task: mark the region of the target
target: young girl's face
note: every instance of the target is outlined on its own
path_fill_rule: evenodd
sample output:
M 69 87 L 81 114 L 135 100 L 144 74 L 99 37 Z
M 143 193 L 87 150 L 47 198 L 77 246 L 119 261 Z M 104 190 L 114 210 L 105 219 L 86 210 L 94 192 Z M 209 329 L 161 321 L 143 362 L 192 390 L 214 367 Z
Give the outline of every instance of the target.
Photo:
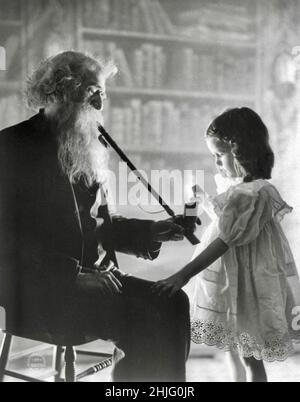
M 232 154 L 230 145 L 224 142 L 216 137 L 207 137 L 206 139 L 207 145 L 211 153 L 215 158 L 215 162 L 218 170 L 223 177 L 238 177 L 234 166 L 234 158 Z

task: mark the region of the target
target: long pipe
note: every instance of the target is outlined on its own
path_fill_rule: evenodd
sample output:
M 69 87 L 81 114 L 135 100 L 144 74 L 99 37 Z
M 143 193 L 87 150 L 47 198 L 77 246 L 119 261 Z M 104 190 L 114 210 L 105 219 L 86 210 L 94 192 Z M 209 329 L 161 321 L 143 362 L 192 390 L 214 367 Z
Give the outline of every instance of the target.
M 163 199 L 160 195 L 143 176 L 127 156 L 107 132 L 102 125 L 98 125 L 98 129 L 100 133 L 99 140 L 103 144 L 103 138 L 105 143 L 111 146 L 119 156 L 127 165 L 131 171 L 135 174 L 137 178 L 147 189 L 150 193 L 165 210 L 169 216 L 174 217 L 175 213 Z M 192 245 L 195 245 L 200 243 L 199 239 L 193 234 L 185 234 L 185 237 L 189 240 Z

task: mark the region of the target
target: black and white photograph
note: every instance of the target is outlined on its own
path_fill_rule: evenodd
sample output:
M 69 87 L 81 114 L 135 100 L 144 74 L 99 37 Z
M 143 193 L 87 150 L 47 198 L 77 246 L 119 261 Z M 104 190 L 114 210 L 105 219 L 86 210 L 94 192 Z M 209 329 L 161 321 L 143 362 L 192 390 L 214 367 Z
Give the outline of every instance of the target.
M 300 382 L 300 0 L 0 0 L 0 382 L 101 382 L 99 397 L 109 398 L 156 399 L 198 399 L 201 395 L 199 384 L 213 382 Z

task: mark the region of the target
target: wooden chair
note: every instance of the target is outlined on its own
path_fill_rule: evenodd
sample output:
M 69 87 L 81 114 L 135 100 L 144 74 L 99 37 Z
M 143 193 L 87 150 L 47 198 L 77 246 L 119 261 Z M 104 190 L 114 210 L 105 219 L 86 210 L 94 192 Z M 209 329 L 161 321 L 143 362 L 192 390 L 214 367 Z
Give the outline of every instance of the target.
M 92 339 L 79 341 L 70 344 L 68 340 L 63 338 L 57 339 L 44 334 L 40 336 L 26 337 L 28 339 L 56 346 L 54 370 L 47 375 L 47 378 L 53 376 L 54 376 L 56 382 L 75 382 L 85 377 L 96 373 L 112 365 L 112 354 L 82 350 L 78 349 L 77 352 L 75 346 L 83 345 L 85 343 L 92 341 Z M 3 382 L 4 376 L 8 376 L 14 378 L 23 380 L 29 382 L 46 382 L 44 380 L 24 375 L 14 371 L 7 370 L 7 365 L 9 361 L 9 357 L 13 336 L 21 336 L 4 331 L 4 338 L 2 344 L 0 359 L 0 382 Z M 87 355 L 101 357 L 101 362 L 78 374 L 76 374 L 76 354 Z M 63 354 L 64 355 L 65 365 L 65 379 L 61 378 Z

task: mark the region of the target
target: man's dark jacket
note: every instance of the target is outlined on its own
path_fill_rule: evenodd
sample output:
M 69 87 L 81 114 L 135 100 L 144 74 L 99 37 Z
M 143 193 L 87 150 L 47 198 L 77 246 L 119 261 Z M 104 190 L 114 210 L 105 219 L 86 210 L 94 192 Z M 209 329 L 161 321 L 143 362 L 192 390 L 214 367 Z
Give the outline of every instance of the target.
M 57 157 L 57 147 L 55 137 L 42 111 L 41 112 L 30 119 L 0 132 L 0 304 L 6 308 L 8 329 L 21 334 L 44 332 L 49 325 L 55 331 L 65 331 L 64 324 L 68 325 L 68 316 L 72 308 L 72 296 L 76 277 L 82 267 L 93 268 L 92 264 L 97 258 L 96 223 L 88 216 L 91 206 L 95 200 L 95 194 L 89 190 L 71 185 L 67 177 L 60 170 Z M 128 253 L 151 260 L 158 255 L 159 244 L 150 241 L 150 221 L 144 221 L 110 216 L 106 206 L 99 208 L 98 214 L 105 220 L 97 236 L 107 253 L 106 259 L 116 262 L 115 251 Z M 78 194 L 81 198 L 79 203 Z

